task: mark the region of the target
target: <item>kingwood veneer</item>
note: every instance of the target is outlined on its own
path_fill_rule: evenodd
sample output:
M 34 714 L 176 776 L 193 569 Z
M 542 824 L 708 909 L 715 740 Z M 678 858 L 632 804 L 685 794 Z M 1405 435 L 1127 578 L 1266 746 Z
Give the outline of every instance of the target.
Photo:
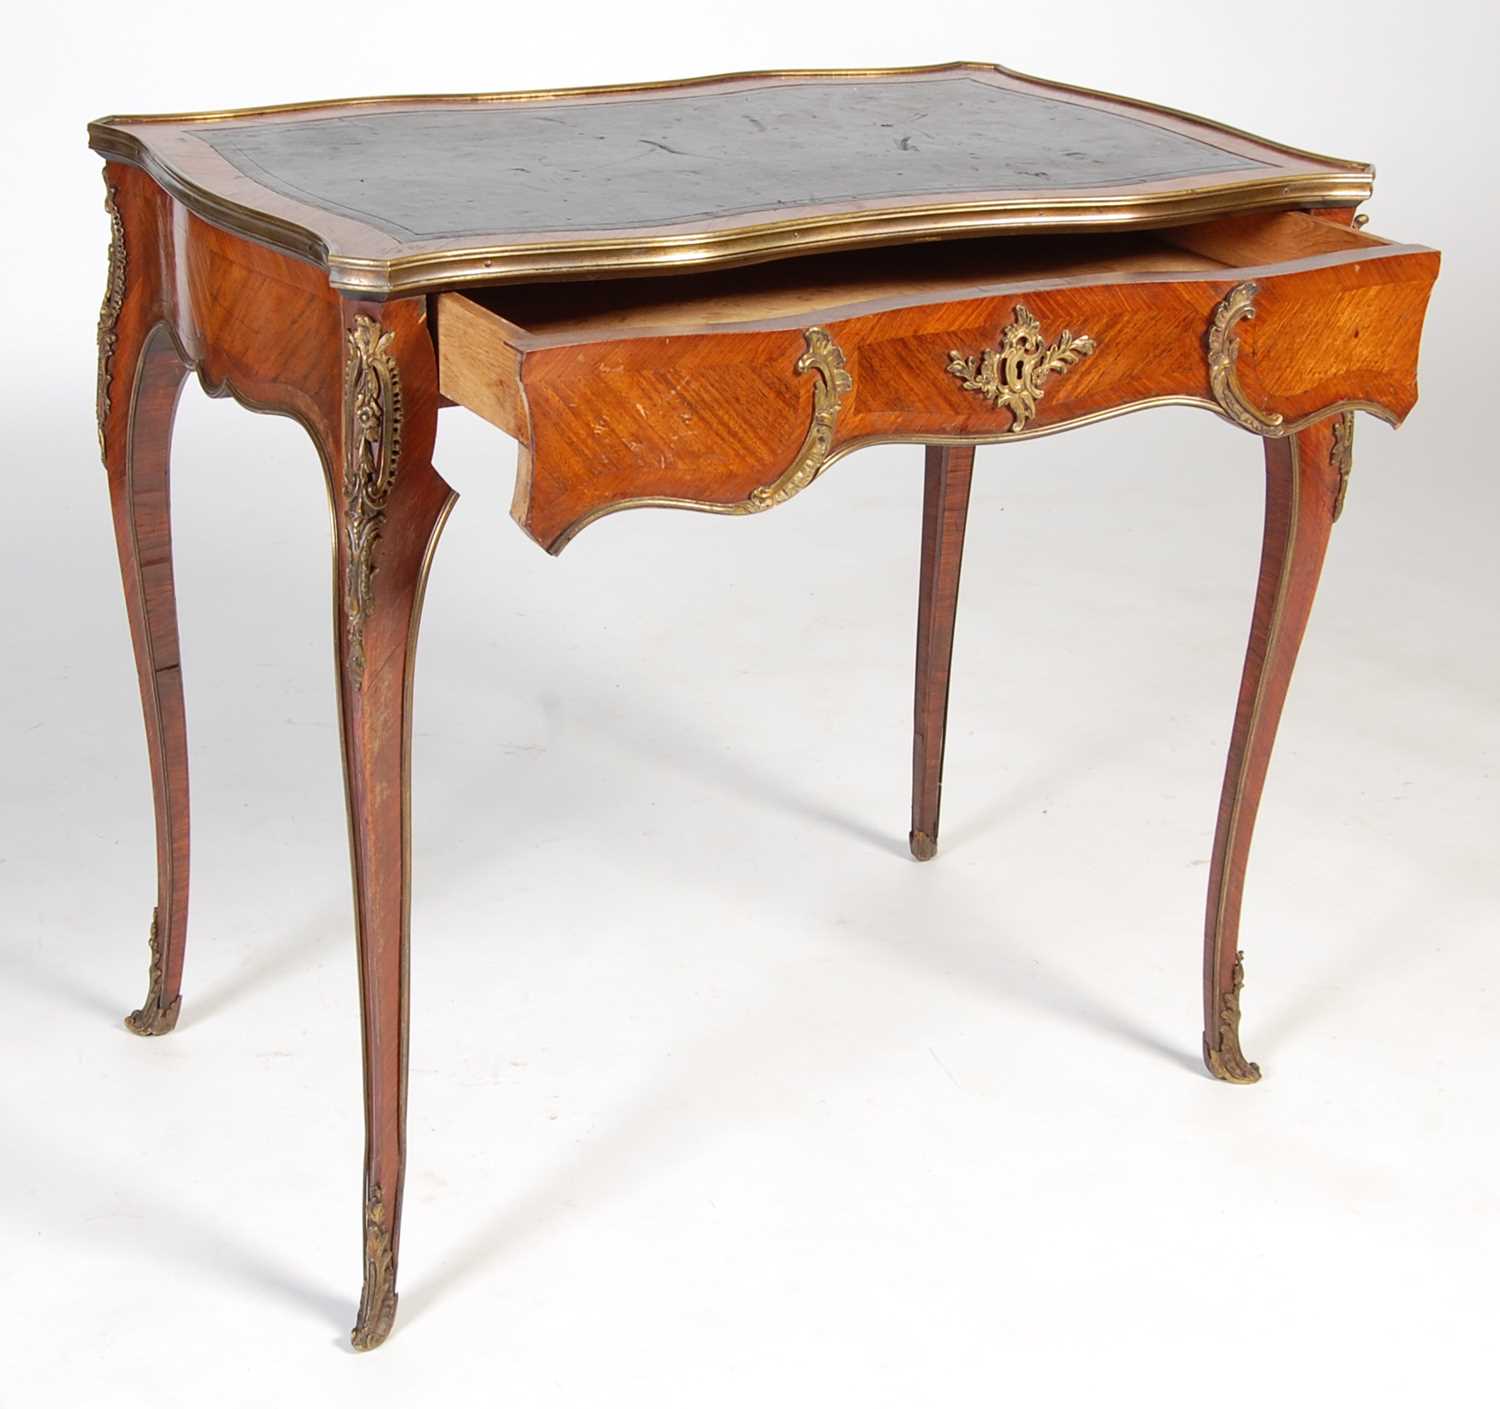
M 1233 1083 L 1259 1077 L 1240 1049 L 1240 902 L 1246 858 L 1274 735 L 1329 537 L 1347 492 L 1356 408 L 1398 424 L 1415 403 L 1418 336 L 1439 256 L 1364 233 L 1353 211 L 1371 192 L 1370 168 L 1296 151 L 1181 114 L 974 65 L 876 73 L 754 75 L 639 88 L 329 103 L 247 112 L 102 120 L 89 133 L 106 164 L 110 272 L 99 325 L 98 416 L 145 711 L 158 829 L 158 876 L 147 999 L 127 1023 L 146 1036 L 170 1032 L 180 1014 L 188 893 L 188 786 L 168 495 L 169 442 L 177 396 L 192 369 L 208 392 L 299 419 L 320 453 L 336 524 L 335 605 L 340 708 L 354 875 L 365 1076 L 364 1284 L 353 1344 L 375 1346 L 392 1329 L 403 1183 L 408 997 L 410 728 L 415 637 L 427 572 L 454 495 L 430 463 L 439 407 L 467 406 L 520 442 L 513 514 L 526 533 L 554 554 L 602 514 L 646 504 L 746 515 L 787 503 L 850 449 L 893 439 L 927 446 L 917 644 L 911 852 L 935 855 L 954 618 L 974 450 L 1161 403 L 1194 404 L 1263 439 L 1267 488 L 1264 549 L 1211 862 L 1204 965 L 1204 1056 L 1211 1073 Z

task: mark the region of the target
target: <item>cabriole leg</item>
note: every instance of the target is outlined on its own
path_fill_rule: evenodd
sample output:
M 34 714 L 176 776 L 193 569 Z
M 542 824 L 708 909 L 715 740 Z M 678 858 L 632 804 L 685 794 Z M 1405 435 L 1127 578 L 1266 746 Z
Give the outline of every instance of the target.
M 169 458 L 173 423 L 186 369 L 165 326 L 153 320 L 150 290 L 134 270 L 146 258 L 145 239 L 137 236 L 133 256 L 128 252 L 126 223 L 111 184 L 107 203 L 112 225 L 108 284 L 99 323 L 98 420 L 101 452 L 107 473 L 117 544 L 143 708 L 153 789 L 157 858 L 157 898 L 151 926 L 148 996 L 125 1020 L 128 1028 L 141 1036 L 170 1033 L 179 1018 L 188 910 L 189 826 L 187 745 L 172 557 Z
M 1264 441 L 1267 489 L 1264 540 L 1251 631 L 1234 722 L 1210 868 L 1204 955 L 1204 1058 L 1209 1071 L 1219 1079 L 1242 1084 L 1259 1080 L 1260 1067 L 1244 1058 L 1240 1043 L 1240 992 L 1244 977 L 1238 934 L 1244 878 L 1254 824 L 1278 723 L 1316 590 L 1344 476 L 1340 471 L 1341 448 L 1333 437 L 1340 418 L 1333 418 L 1292 436 Z
M 454 494 L 430 466 L 435 404 L 429 335 L 409 304 L 396 304 L 375 316 L 356 312 L 347 326 L 341 492 L 336 510 L 340 549 L 335 587 L 339 687 L 355 893 L 362 1028 L 366 1131 L 363 1207 L 363 1291 L 351 1344 L 363 1351 L 379 1345 L 392 1329 L 397 1305 L 396 1280 L 404 1179 L 408 1025 L 410 758 L 412 687 L 417 632 L 428 566 Z
M 926 456 L 915 681 L 911 853 L 920 862 L 930 859 L 936 854 L 954 627 L 974 454 L 974 447 L 928 446 Z

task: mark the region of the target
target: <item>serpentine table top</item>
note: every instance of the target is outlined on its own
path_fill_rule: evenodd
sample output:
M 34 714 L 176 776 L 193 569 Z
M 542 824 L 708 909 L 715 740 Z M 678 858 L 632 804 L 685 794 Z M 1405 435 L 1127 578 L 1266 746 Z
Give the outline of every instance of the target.
M 141 164 L 188 209 L 219 225 L 325 264 L 336 288 L 382 293 L 565 275 L 662 271 L 936 236 L 1169 224 L 1243 211 L 1356 205 L 1371 194 L 1371 167 L 1305 153 L 1162 107 L 1025 77 L 991 65 L 958 64 L 904 71 L 752 75 L 656 85 L 542 93 L 362 100 L 176 117 L 113 117 L 91 125 L 91 142 L 104 155 Z

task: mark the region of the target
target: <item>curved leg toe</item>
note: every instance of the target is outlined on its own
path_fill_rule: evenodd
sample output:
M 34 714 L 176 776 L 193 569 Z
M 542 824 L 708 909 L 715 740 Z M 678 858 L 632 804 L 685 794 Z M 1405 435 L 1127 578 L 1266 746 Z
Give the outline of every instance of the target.
M 181 1007 L 181 994 L 176 995 L 170 1002 L 164 1001 L 165 969 L 165 958 L 159 932 L 159 912 L 154 912 L 149 936 L 150 962 L 148 995 L 142 1006 L 125 1017 L 125 1027 L 139 1036 L 160 1036 L 171 1032 L 176 1027 Z

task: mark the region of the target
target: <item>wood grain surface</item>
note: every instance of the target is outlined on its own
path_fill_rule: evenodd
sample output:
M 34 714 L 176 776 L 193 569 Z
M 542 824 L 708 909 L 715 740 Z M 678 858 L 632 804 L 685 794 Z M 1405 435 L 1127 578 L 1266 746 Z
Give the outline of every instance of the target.
M 929 446 L 926 451 L 915 677 L 912 813 L 909 847 L 914 858 L 922 862 L 936 855 L 957 601 L 975 451 L 973 446 Z
M 127 1021 L 145 1036 L 169 1032 L 181 1015 L 189 880 L 188 760 L 172 557 L 169 444 L 178 394 L 192 370 L 208 393 L 298 420 L 312 441 L 329 496 L 334 531 L 333 626 L 354 888 L 366 1137 L 360 1227 L 364 1287 L 353 1338 L 359 1349 L 379 1345 L 393 1327 L 404 1186 L 410 942 L 410 748 L 416 641 L 426 577 L 454 495 L 431 463 L 439 406 L 466 405 L 521 443 L 512 512 L 529 535 L 554 553 L 596 517 L 633 504 L 668 501 L 723 512 L 758 512 L 785 504 L 849 450 L 890 439 L 927 444 L 915 683 L 911 848 L 920 859 L 936 851 L 960 566 L 975 444 L 1015 439 L 1166 401 L 1204 406 L 1266 436 L 1266 540 L 1213 852 L 1204 958 L 1205 1058 L 1215 1075 L 1238 1082 L 1259 1076 L 1239 1048 L 1239 912 L 1249 845 L 1275 733 L 1344 479 L 1332 427 L 1354 406 L 1398 423 L 1415 402 L 1418 341 L 1438 255 L 1354 230 L 1350 208 L 1262 214 L 1091 237 L 1012 238 L 874 249 L 673 277 L 457 289 L 478 274 L 418 260 L 410 282 L 432 296 L 369 297 L 413 250 L 379 231 L 365 275 L 340 285 L 331 249 L 356 226 L 335 215 L 302 247 L 290 198 L 266 196 L 242 230 L 204 219 L 165 165 L 191 149 L 182 171 L 216 179 L 232 166 L 192 134 L 207 121 L 263 131 L 284 117 L 108 123 L 95 142 L 120 157 L 105 168 L 116 241 L 100 328 L 100 429 L 150 753 L 158 858 L 146 1001 Z M 1368 172 L 1220 133 L 1223 150 L 1278 167 L 1284 204 L 1299 174 L 1365 180 Z M 1206 131 L 1196 120 L 1067 89 L 1067 102 L 1197 141 Z M 1063 101 L 1059 88 L 984 69 L 1011 97 Z M 409 114 L 418 102 L 343 105 L 340 121 Z M 696 95 L 742 98 L 764 79 L 689 86 Z M 727 244 L 690 250 L 684 262 L 764 256 Z M 646 107 L 664 96 L 651 88 L 607 100 Z M 254 183 L 241 171 L 219 193 L 246 199 Z M 955 76 L 950 68 L 901 80 L 934 88 Z M 224 486 L 226 532 L 242 485 Z M 604 98 L 577 94 L 546 100 L 587 106 Z
M 364 1059 L 366 1212 L 376 1190 L 383 1210 L 382 1293 L 364 1306 L 355 1340 L 368 1348 L 390 1331 L 403 1187 L 408 994 L 410 713 L 416 632 L 431 549 L 454 496 L 430 465 L 438 402 L 435 354 L 422 298 L 364 305 L 342 299 L 313 266 L 209 226 L 177 205 L 137 169 L 110 164 L 105 179 L 123 219 L 126 288 L 109 366 L 104 447 L 147 726 L 158 830 L 157 917 L 165 961 L 161 1001 L 179 1011 L 186 934 L 189 842 L 186 744 L 171 562 L 168 449 L 177 391 L 191 368 L 211 395 L 231 395 L 251 409 L 292 416 L 307 430 L 321 462 L 335 525 L 334 608 L 343 750 L 350 828 Z M 373 605 L 363 624 L 365 665 L 356 679 L 345 643 L 350 556 L 347 392 L 348 332 L 362 315 L 386 332 L 399 386 L 399 457 L 375 552 Z M 368 1229 L 364 1224 L 367 1295 L 371 1278 Z
M 1092 338 L 1098 350 L 1052 382 L 1024 433 L 1035 434 L 1168 398 L 1216 408 L 1205 347 L 1215 312 L 1236 285 L 1256 283 L 1256 315 L 1237 327 L 1239 379 L 1250 402 L 1291 422 L 1356 402 L 1398 423 L 1415 403 L 1419 330 L 1439 258 L 1433 251 L 1392 243 L 1295 212 L 1125 238 L 1102 251 L 1062 240 L 1050 266 L 1034 244 L 995 241 L 950 259 L 943 246 L 916 247 L 901 256 L 884 252 L 771 267 L 679 278 L 680 302 L 662 280 L 440 294 L 436 300 L 443 391 L 523 440 L 514 506 L 518 522 L 548 551 L 560 551 L 582 527 L 614 509 L 667 500 L 723 509 L 742 503 L 795 457 L 813 415 L 815 379 L 796 373 L 809 326 L 825 327 L 842 351 L 853 383 L 834 427 L 830 458 L 881 441 L 1004 440 L 1013 438 L 1011 414 L 967 390 L 948 370 L 951 351 L 975 355 L 995 346 L 1022 302 L 1050 339 L 1065 330 Z

